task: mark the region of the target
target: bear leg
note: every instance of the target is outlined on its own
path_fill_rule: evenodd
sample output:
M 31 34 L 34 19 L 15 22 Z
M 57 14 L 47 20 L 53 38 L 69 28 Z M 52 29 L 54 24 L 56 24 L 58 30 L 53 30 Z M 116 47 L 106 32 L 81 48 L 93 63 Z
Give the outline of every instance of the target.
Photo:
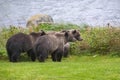
M 36 57 L 34 53 L 32 53 L 31 56 L 31 60 L 34 61 L 36 60 Z
M 54 62 L 59 61 L 57 62 L 61 62 L 63 51 L 58 49 L 52 53 L 52 59 Z
M 45 62 L 46 57 L 47 59 L 47 53 L 48 55 L 47 50 L 42 50 L 42 51 L 37 53 L 37 55 L 39 62 Z
M 19 52 L 15 52 L 17 53 L 13 53 L 11 57 L 11 62 L 17 62 L 18 58 L 19 58 L 20 54 Z
M 56 62 L 56 54 L 55 56 L 56 52 L 55 50 L 51 55 L 52 57 L 52 61 Z
M 68 57 L 69 50 L 65 48 L 63 54 L 64 57 Z
M 34 61 L 36 60 L 36 56 L 33 50 L 32 49 L 28 51 L 27 50 L 28 57 L 31 57 L 31 60 Z
M 56 53 L 57 57 L 58 58 L 56 58 L 58 62 L 61 62 L 63 51 L 58 51 L 60 52 Z
M 9 61 L 12 62 L 11 55 L 12 57 L 12 53 L 11 52 L 7 52 L 8 54 Z

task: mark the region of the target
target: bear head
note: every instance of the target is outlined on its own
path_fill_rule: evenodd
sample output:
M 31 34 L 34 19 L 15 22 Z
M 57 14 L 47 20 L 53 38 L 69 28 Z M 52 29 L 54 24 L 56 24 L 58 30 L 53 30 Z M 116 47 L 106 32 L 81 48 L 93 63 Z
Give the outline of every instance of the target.
M 75 38 L 76 40 L 81 41 L 83 40 L 81 37 L 79 30 L 73 29 L 71 30 L 62 30 L 61 32 L 65 33 L 65 32 L 69 31 L 71 34 L 72 32 L 72 34 Z
M 76 38 L 72 35 L 70 31 L 66 31 L 64 34 L 65 36 L 66 42 L 75 42 L 76 40 Z

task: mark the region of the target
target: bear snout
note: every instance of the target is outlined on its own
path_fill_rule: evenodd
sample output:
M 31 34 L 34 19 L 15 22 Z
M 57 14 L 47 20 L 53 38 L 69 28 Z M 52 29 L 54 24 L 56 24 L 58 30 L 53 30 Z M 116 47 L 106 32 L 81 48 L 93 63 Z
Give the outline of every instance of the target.
M 73 38 L 72 42 L 73 40 L 73 42 L 77 41 L 76 38 Z
M 80 38 L 77 38 L 78 41 L 82 41 L 83 39 L 79 37 Z
M 84 39 L 80 38 L 79 41 L 82 41 Z

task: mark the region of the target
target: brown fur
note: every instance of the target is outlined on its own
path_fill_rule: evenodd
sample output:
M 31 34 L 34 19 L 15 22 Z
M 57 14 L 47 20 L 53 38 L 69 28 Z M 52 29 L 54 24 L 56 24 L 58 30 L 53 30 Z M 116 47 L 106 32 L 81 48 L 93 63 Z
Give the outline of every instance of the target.
M 49 35 L 55 35 L 60 33 L 64 33 L 68 31 L 74 36 L 74 39 L 75 37 L 78 41 L 82 41 L 84 39 L 81 38 L 80 31 L 78 30 L 73 29 L 69 30 L 63 30 L 59 32 L 54 31 L 46 33 Z M 66 43 L 64 46 L 64 51 L 63 55 L 64 57 L 68 57 L 68 55 L 70 48 L 70 43 Z
M 81 38 L 80 31 L 79 30 L 71 29 L 73 30 L 69 30 L 68 31 L 70 31 L 71 35 L 72 33 L 73 35 L 78 41 L 82 41 L 84 39 Z M 68 57 L 68 55 L 70 48 L 70 43 L 66 43 L 64 46 L 64 51 L 63 55 L 64 57 Z M 64 31 L 60 31 L 64 33 L 65 32 L 68 30 L 62 30 Z
M 33 47 L 34 42 L 38 39 L 37 38 L 45 34 L 43 33 L 45 32 L 40 32 L 38 33 L 30 33 L 29 35 L 27 34 L 22 33 L 18 33 L 12 36 L 7 40 L 6 46 L 7 54 L 8 52 L 9 61 L 13 62 L 17 62 L 19 57 L 20 57 L 20 54 L 24 52 L 27 52 L 29 56 L 31 56 L 32 61 L 35 61 L 35 54 L 34 54 L 32 49 Z
M 48 35 L 42 36 L 35 42 L 34 50 L 37 55 L 37 57 L 40 62 L 44 62 L 46 57 L 47 57 L 50 52 L 51 54 L 53 62 L 54 61 L 61 61 L 63 50 L 64 52 L 64 44 L 68 42 L 72 42 L 76 41 L 76 40 L 70 32 L 66 32 L 64 33 L 58 33 L 51 35 L 52 34 Z

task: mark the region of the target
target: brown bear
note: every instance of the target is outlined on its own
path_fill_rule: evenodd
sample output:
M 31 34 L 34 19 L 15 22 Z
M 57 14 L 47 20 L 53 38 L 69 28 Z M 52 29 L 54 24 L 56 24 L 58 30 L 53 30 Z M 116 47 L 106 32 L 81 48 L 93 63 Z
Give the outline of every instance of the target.
M 33 32 L 29 34 L 30 35 L 22 33 L 18 33 L 12 36 L 7 40 L 6 47 L 7 52 L 9 59 L 10 62 L 17 62 L 19 57 L 22 52 L 27 52 L 29 56 L 30 56 L 32 61 L 35 61 L 36 56 L 35 55 L 33 52 L 33 48 L 32 50 L 34 42 L 38 39 L 37 38 L 43 35 L 45 35 L 45 33 L 46 32 L 42 31 L 37 33 Z
M 47 57 L 49 53 L 51 54 L 52 58 L 53 61 L 57 61 L 60 62 L 62 58 L 62 55 L 64 50 L 63 47 L 64 49 L 64 44 L 66 44 L 68 42 L 72 42 L 76 41 L 76 40 L 72 34 L 68 31 L 64 33 L 58 33 L 50 35 L 49 34 L 47 35 L 42 36 L 36 40 L 38 41 L 35 42 L 34 49 L 34 50 L 38 59 L 40 62 L 44 62 Z
M 80 31 L 75 29 L 70 29 L 72 30 L 64 30 L 59 32 L 55 31 L 53 31 L 47 32 L 48 35 L 52 35 L 62 33 L 69 31 L 74 37 L 75 38 L 79 41 L 80 41 L 84 40 L 81 38 Z
M 80 31 L 75 29 L 70 29 L 72 30 L 63 30 L 59 32 L 55 31 L 51 31 L 46 33 L 49 35 L 53 35 L 59 33 L 64 33 L 68 31 L 79 41 L 80 41 L 84 40 L 81 38 Z M 63 55 L 64 57 L 68 57 L 68 55 L 70 48 L 70 43 L 66 43 L 64 46 L 64 51 Z
M 78 41 L 82 41 L 84 39 L 81 38 L 80 31 L 75 29 L 70 29 L 72 30 L 64 30 L 60 32 L 64 32 L 69 31 L 72 35 L 73 33 L 73 35 Z
M 73 29 L 71 30 L 64 30 L 60 32 L 63 32 L 70 31 L 73 35 L 78 41 L 82 41 L 84 39 L 81 38 L 80 31 L 78 30 Z M 64 57 L 68 57 L 68 55 L 70 48 L 70 43 L 66 43 L 64 46 L 64 51 L 63 55 Z

